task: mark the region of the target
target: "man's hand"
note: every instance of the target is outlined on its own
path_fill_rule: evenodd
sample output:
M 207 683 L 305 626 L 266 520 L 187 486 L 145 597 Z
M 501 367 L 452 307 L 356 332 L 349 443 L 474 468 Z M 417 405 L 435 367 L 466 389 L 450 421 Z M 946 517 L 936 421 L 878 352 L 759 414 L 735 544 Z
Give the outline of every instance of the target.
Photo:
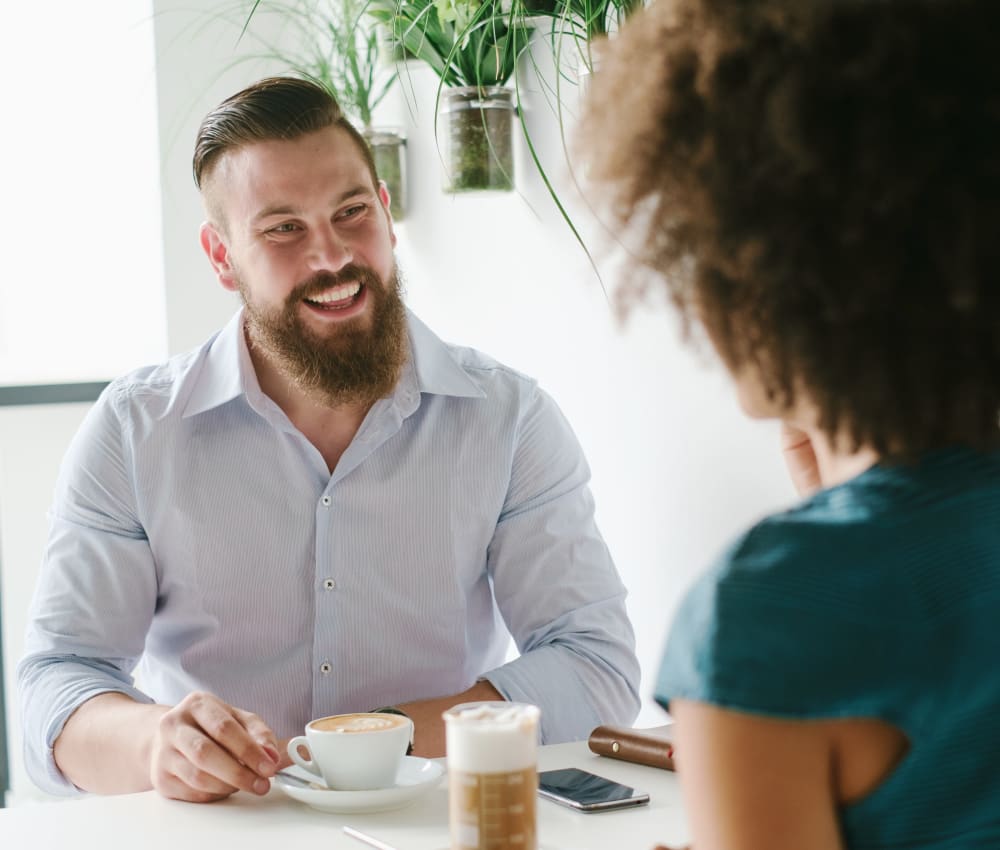
M 266 794 L 271 786 L 267 779 L 275 774 L 281 761 L 275 736 L 261 718 L 254 714 L 226 704 L 211 694 L 197 692 L 189 695 L 179 704 L 161 716 L 154 736 L 150 756 L 150 778 L 152 786 L 165 797 L 196 802 L 205 802 L 220 799 L 242 790 L 259 795 Z
M 53 745 L 56 764 L 66 777 L 82 790 L 105 794 L 130 793 L 154 788 L 164 796 L 198 803 L 223 798 L 240 789 L 257 794 L 268 793 L 268 780 L 283 764 L 273 732 L 254 714 L 228 705 L 209 693 L 192 693 L 175 707 L 139 703 L 124 694 L 111 692 L 98 695 L 83 703 L 70 717 Z
M 809 435 L 804 431 L 784 421 L 781 430 L 781 445 L 787 468 L 793 484 L 800 496 L 807 497 L 817 492 L 823 486 L 816 454 Z

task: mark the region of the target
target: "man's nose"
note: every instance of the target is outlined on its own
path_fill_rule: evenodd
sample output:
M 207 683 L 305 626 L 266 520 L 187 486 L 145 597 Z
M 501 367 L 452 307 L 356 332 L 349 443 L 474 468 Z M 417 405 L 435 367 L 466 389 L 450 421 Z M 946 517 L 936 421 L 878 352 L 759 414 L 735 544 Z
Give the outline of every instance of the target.
M 312 268 L 316 271 L 328 271 L 335 272 L 342 268 L 353 260 L 352 252 L 348 243 L 337 232 L 334 228 L 330 227 L 319 231 L 314 231 L 310 251 L 309 261 Z

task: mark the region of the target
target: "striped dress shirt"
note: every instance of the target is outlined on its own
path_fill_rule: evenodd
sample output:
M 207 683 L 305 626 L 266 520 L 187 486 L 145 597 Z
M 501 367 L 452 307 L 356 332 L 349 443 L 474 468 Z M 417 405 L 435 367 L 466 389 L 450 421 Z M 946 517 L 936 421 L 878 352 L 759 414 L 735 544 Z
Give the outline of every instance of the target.
M 410 356 L 393 394 L 374 405 L 331 474 L 319 452 L 260 388 L 244 341 L 242 312 L 201 348 L 113 381 L 89 413 L 64 458 L 52 507 L 50 537 L 30 615 L 25 656 L 18 667 L 27 769 L 36 783 L 50 793 L 74 793 L 52 758 L 53 744 L 70 714 L 84 701 L 103 692 L 122 692 L 140 701 L 173 704 L 197 689 L 260 715 L 281 738 L 299 733 L 310 718 L 457 693 L 485 677 L 505 698 L 539 704 L 543 742 L 581 739 L 602 722 L 629 723 L 638 711 L 638 666 L 622 583 L 594 521 L 589 472 L 577 440 L 553 401 L 532 380 L 474 350 L 447 345 L 409 313 Z

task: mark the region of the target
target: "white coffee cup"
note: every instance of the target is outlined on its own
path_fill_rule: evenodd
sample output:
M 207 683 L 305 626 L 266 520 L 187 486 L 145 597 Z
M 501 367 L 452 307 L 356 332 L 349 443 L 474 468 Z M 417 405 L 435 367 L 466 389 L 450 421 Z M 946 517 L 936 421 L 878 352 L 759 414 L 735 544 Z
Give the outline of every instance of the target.
M 328 787 L 335 790 L 365 790 L 385 788 L 395 785 L 397 774 L 412 737 L 412 721 L 407 717 L 395 714 L 373 713 L 355 713 L 318 718 L 306 725 L 304 736 L 297 736 L 289 741 L 287 748 L 290 758 L 303 769 L 324 780 Z M 309 752 L 309 758 L 304 758 L 299 751 L 301 747 Z

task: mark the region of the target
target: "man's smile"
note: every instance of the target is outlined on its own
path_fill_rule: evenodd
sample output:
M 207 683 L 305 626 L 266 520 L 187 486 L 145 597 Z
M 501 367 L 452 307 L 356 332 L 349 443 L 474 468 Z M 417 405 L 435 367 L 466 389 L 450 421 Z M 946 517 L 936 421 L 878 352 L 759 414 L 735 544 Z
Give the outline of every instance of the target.
M 345 283 L 320 292 L 315 295 L 311 295 L 303 300 L 312 307 L 322 310 L 343 310 L 353 305 L 362 289 L 361 281 L 354 281 L 350 283 Z

